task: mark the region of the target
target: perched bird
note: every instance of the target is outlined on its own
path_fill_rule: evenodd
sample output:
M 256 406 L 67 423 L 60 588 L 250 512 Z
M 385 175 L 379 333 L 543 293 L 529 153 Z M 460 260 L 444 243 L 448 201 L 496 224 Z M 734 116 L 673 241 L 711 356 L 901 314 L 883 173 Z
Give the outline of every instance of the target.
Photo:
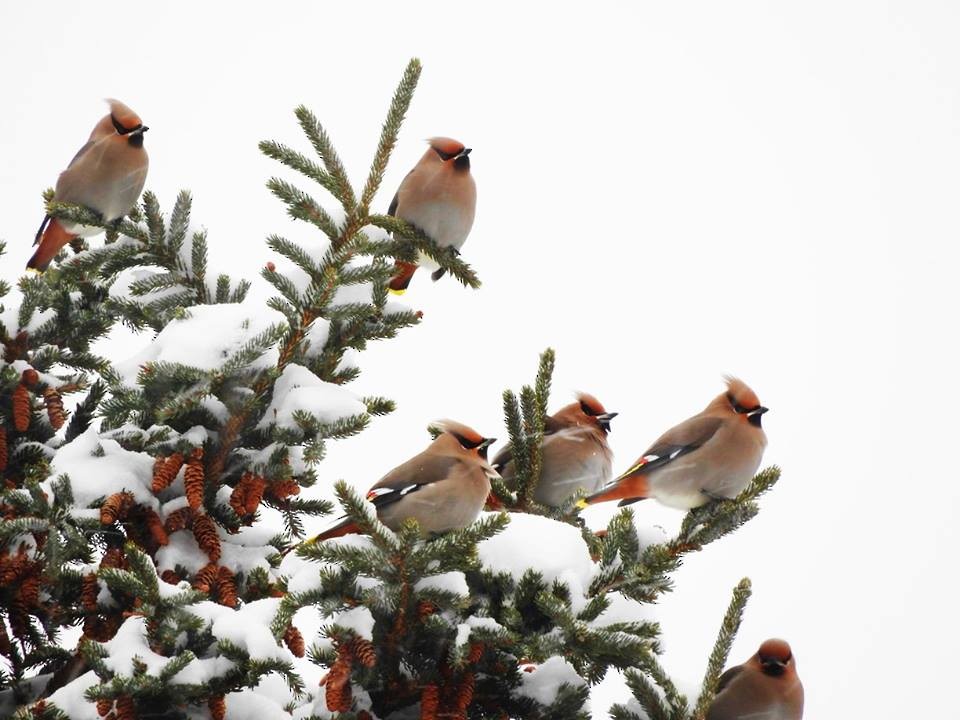
M 148 168 L 148 156 L 143 146 L 144 134 L 148 129 L 141 121 L 138 115 L 123 103 L 112 99 L 107 101 L 110 106 L 110 113 L 98 122 L 85 145 L 81 148 L 58 178 L 53 201 L 83 205 L 99 213 L 106 223 L 124 216 L 135 205 L 144 185 Z M 39 246 L 26 267 L 40 271 L 45 269 L 60 250 L 75 237 L 95 235 L 102 232 L 102 228 L 66 223 L 46 215 L 34 240 Z
M 769 639 L 762 644 L 757 653 L 744 664 L 727 669 L 719 678 L 715 698 L 706 715 L 706 720 L 801 720 L 803 713 L 804 695 L 803 686 L 797 674 L 795 662 L 788 642 L 777 639 Z
M 612 452 L 607 442 L 611 421 L 618 413 L 608 412 L 593 395 L 579 393 L 576 402 L 569 404 L 556 413 L 546 418 L 542 448 L 542 464 L 540 478 L 534 493 L 534 500 L 540 504 L 557 507 L 580 490 L 591 494 L 608 483 L 612 475 Z M 512 446 L 508 445 L 495 456 L 492 464 L 510 487 L 515 474 Z
M 476 186 L 470 171 L 469 148 L 450 138 L 436 137 L 429 140 L 429 148 L 402 182 L 388 209 L 388 214 L 399 218 L 417 227 L 441 247 L 453 247 L 457 252 L 463 245 L 473 224 L 476 204 Z M 389 284 L 389 289 L 396 294 L 402 294 L 407 288 L 419 264 L 396 260 L 396 273 Z M 428 267 L 437 267 L 436 262 L 421 252 L 418 262 Z M 437 280 L 446 272 L 441 267 L 432 274 L 433 281 Z
M 739 379 L 727 377 L 727 392 L 719 395 L 701 412 L 667 431 L 626 471 L 605 488 L 583 500 L 580 506 L 620 499 L 621 506 L 652 497 L 671 507 L 689 509 L 702 505 L 711 500 L 733 498 L 747 486 L 758 469 L 767 440 L 761 425 L 761 416 L 769 410 L 761 405 L 755 393 Z
M 487 461 L 487 448 L 496 440 L 483 437 L 471 428 L 447 419 L 435 424 L 442 431 L 425 450 L 388 473 L 369 490 L 367 498 L 375 507 L 379 521 L 396 531 L 407 518 L 415 518 L 425 534 L 463 528 L 476 520 L 490 491 L 490 480 L 499 476 Z M 359 528 L 351 519 L 345 518 L 309 542 L 314 542 L 357 532 Z

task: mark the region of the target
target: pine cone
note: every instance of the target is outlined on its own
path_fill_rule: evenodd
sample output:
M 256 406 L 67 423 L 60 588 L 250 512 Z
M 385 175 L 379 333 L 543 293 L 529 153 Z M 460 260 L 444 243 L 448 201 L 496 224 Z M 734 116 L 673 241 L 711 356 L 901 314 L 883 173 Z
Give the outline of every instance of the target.
M 114 703 L 112 699 L 106 698 L 101 698 L 96 701 L 97 712 L 100 717 L 104 717 L 112 711 Z
M 110 548 L 105 552 L 100 564 L 103 567 L 126 569 L 126 560 L 121 548 Z
M 10 604 L 8 611 L 8 619 L 13 635 L 23 644 L 29 641 L 28 632 L 30 622 L 25 609 L 22 605 L 19 600 L 15 598 Z
M 421 621 L 435 612 L 437 608 L 435 604 L 429 601 L 422 600 L 418 603 L 417 610 L 417 617 Z
M 36 608 L 39 602 L 40 580 L 39 575 L 32 575 L 22 579 L 17 591 L 17 598 L 14 602 L 18 604 L 23 608 L 25 612 Z
M 245 507 L 246 514 L 253 514 L 258 508 L 261 502 L 268 482 L 262 477 L 258 475 L 254 475 L 251 484 L 251 488 L 247 495 Z
M 216 563 L 219 559 L 221 555 L 221 545 L 215 523 L 209 515 L 203 514 L 196 517 L 193 523 L 192 530 L 200 549 L 204 551 L 212 562 Z
M 305 656 L 305 640 L 297 627 L 290 625 L 287 629 L 284 635 L 283 640 L 294 656 L 301 658 Z
M 373 667 L 376 663 L 377 659 L 376 651 L 373 645 L 369 640 L 359 637 L 355 637 L 351 643 L 353 653 L 363 666 L 369 668 Z
M 349 643 L 338 646 L 337 653 L 337 658 L 326 677 L 326 701 L 327 709 L 334 712 L 348 712 L 352 704 L 352 688 L 350 682 L 350 676 L 353 658 Z
M 472 643 L 470 649 L 470 651 L 467 658 L 469 663 L 475 664 L 480 660 L 484 652 L 485 648 L 483 643 Z
M 158 457 L 155 462 L 152 484 L 152 489 L 154 493 L 158 493 L 167 488 L 174 480 L 182 467 L 184 460 L 183 455 L 178 452 L 166 458 L 162 457 Z
M 229 505 L 237 516 L 242 517 L 245 513 L 245 507 L 246 497 L 248 490 L 250 473 L 244 473 L 233 489 L 229 501 Z
M 293 480 L 284 480 L 271 485 L 267 493 L 277 501 L 283 502 L 287 497 L 300 494 L 300 488 L 297 482 Z
M 164 528 L 168 535 L 183 529 L 192 524 L 194 518 L 195 512 L 193 508 L 187 506 L 171 512 L 167 517 L 164 524 Z
M 190 507 L 197 509 L 201 507 L 203 503 L 205 474 L 202 460 L 203 456 L 203 449 L 199 447 L 193 450 L 187 464 L 184 481 L 186 493 Z
M 107 498 L 102 505 L 100 511 L 100 521 L 102 525 L 110 525 L 125 517 L 130 508 L 133 504 L 134 498 L 132 494 L 128 492 L 120 492 L 112 495 Z
M 12 400 L 12 412 L 15 429 L 19 432 L 24 432 L 29 428 L 31 417 L 31 396 L 29 391 L 26 386 L 21 383 L 16 388 L 13 393 Z
M 237 590 L 233 571 L 226 567 L 219 567 L 217 583 L 218 600 L 221 605 L 234 608 L 238 606 Z
M 152 508 L 144 507 L 142 513 L 144 522 L 152 538 L 157 545 L 161 546 L 165 546 L 169 544 L 169 536 L 160 517 Z
M 219 568 L 215 563 L 210 563 L 199 570 L 194 577 L 192 585 L 196 589 L 209 594 L 217 584 Z
M 81 604 L 85 611 L 94 612 L 98 609 L 97 599 L 99 594 L 99 585 L 97 577 L 95 573 L 90 573 L 83 576 L 81 587 Z
M 5 623 L 0 622 L 0 655 L 8 656 L 11 650 L 11 645 L 8 633 L 7 632 Z
M 171 569 L 166 569 L 160 574 L 160 578 L 165 582 L 169 584 L 178 585 L 182 578 L 173 570 Z
M 461 684 L 458 689 L 456 701 L 456 705 L 457 711 L 462 717 L 466 717 L 466 711 L 472 700 L 475 687 L 475 676 L 471 671 L 464 674 Z
M 51 425 L 55 430 L 59 430 L 65 423 L 65 416 L 62 398 L 59 392 L 55 389 L 49 387 L 44 390 L 43 394 L 49 421 Z
M 36 385 L 39 381 L 39 373 L 33 368 L 28 368 L 22 372 L 20 382 L 27 387 L 30 388 Z
M 249 472 L 245 472 L 231 494 L 230 501 L 230 506 L 239 517 L 253 514 L 259 506 L 266 486 L 266 480 L 259 476 Z
M 421 720 L 437 720 L 437 716 L 439 708 L 439 700 L 440 698 L 438 686 L 430 684 L 424 687 L 421 693 Z
M 225 698 L 223 694 L 211 696 L 208 701 L 208 706 L 212 720 L 225 720 L 226 714 L 226 707 Z
M 117 720 L 137 720 L 137 715 L 134 701 L 132 697 L 127 695 L 122 695 L 116 699 L 116 712 Z

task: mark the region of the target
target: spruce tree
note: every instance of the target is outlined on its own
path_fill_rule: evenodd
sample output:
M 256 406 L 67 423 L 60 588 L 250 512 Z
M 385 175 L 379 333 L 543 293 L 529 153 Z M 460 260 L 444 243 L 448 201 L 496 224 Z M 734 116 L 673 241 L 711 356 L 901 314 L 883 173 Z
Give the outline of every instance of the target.
M 545 351 L 533 384 L 503 395 L 505 423 L 514 451 L 517 482 L 509 488 L 495 481 L 489 511 L 467 528 L 424 539 L 413 520 L 394 532 L 382 525 L 353 486 L 371 485 L 375 477 L 335 483 L 341 507 L 364 533 L 316 543 L 304 537 L 304 519 L 337 510 L 314 493 L 328 441 L 352 437 L 395 406 L 385 397 L 359 397 L 348 389 L 359 373 L 355 354 L 421 321 L 418 314 L 387 299 L 393 261 L 427 253 L 464 286 L 480 287 L 468 263 L 398 218 L 375 212 L 377 194 L 421 70 L 413 59 L 396 89 L 364 185 L 354 186 L 322 125 L 303 105 L 295 111 L 309 151 L 266 140 L 259 148 L 301 179 L 273 178 L 266 184 L 294 220 L 312 225 L 317 240 L 305 245 L 271 234 L 266 245 L 282 258 L 259 271 L 275 292 L 265 306 L 247 297 L 251 283 L 209 271 L 207 236 L 191 224 L 191 195 L 182 191 L 166 216 L 150 191 L 130 216 L 108 226 L 89 209 L 46 201 L 50 215 L 104 228 L 104 242 L 74 243 L 45 274 L 20 279 L 16 293 L 0 281 L 0 542 L 0 713 L 21 718 L 387 718 L 587 718 L 590 687 L 612 668 L 624 670 L 635 700 L 609 709 L 613 718 L 702 719 L 750 593 L 746 579 L 735 589 L 697 698 L 684 698 L 658 662 L 660 630 L 649 607 L 664 594 L 684 557 L 735 530 L 759 511 L 755 500 L 777 482 L 777 468 L 764 469 L 737 499 L 711 503 L 688 513 L 676 538 L 644 543 L 633 511 L 625 507 L 600 534 L 589 531 L 577 515 L 575 498 L 556 510 L 533 501 L 555 357 Z M 98 341 L 120 325 L 148 339 L 142 352 L 120 363 L 97 354 Z M 295 619 L 313 611 L 321 620 L 320 636 L 304 638 Z M 324 671 L 319 687 L 304 684 L 305 662 Z M 317 185 L 337 201 L 336 207 L 312 197 Z

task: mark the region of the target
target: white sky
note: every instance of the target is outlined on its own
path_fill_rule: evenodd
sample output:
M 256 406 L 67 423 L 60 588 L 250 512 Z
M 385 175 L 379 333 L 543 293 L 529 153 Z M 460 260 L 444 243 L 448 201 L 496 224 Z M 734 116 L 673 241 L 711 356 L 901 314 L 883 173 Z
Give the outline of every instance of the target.
M 687 687 L 698 683 L 733 584 L 748 574 L 756 587 L 731 659 L 742 662 L 769 635 L 791 640 L 807 692 L 807 717 L 942 717 L 953 704 L 952 679 L 960 627 L 955 616 L 960 478 L 953 464 L 958 400 L 956 326 L 960 168 L 958 10 L 952 2 L 832 2 L 783 5 L 762 2 L 562 5 L 352 4 L 340 11 L 316 3 L 226 4 L 8 3 L 0 7 L 0 62 L 5 107 L 0 116 L 0 236 L 10 243 L 1 276 L 16 279 L 42 215 L 40 192 L 52 184 L 114 95 L 134 107 L 149 125 L 150 187 L 168 209 L 182 186 L 195 193 L 195 220 L 208 227 L 213 267 L 252 277 L 269 257 L 262 240 L 270 232 L 302 237 L 263 185 L 278 166 L 258 154 L 257 141 L 268 137 L 305 148 L 291 110 L 302 101 L 327 127 L 357 184 L 363 179 L 392 90 L 410 56 L 422 58 L 425 72 L 378 203 L 383 209 L 429 135 L 451 135 L 470 145 L 479 194 L 477 221 L 463 252 L 485 281 L 479 293 L 417 277 L 406 298 L 426 315 L 423 325 L 364 354 L 358 391 L 393 396 L 400 408 L 363 435 L 335 446 L 322 470 L 365 487 L 427 443 L 427 421 L 448 415 L 503 438 L 499 392 L 532 380 L 538 353 L 549 344 L 558 350 L 554 408 L 583 388 L 620 413 L 610 438 L 620 470 L 669 426 L 702 408 L 720 389 L 724 371 L 744 377 L 772 410 L 764 419 L 771 442 L 764 462 L 782 465 L 784 478 L 751 525 L 688 561 L 660 609 L 669 670 Z M 636 507 L 642 521 L 676 526 L 681 514 L 645 503 Z M 611 682 L 594 704 L 599 712 L 626 693 Z

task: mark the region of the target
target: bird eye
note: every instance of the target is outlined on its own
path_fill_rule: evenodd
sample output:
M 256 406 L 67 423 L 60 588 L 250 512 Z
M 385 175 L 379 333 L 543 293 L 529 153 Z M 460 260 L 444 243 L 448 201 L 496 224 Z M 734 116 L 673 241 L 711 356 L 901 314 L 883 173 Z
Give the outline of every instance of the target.
M 747 408 L 736 401 L 732 393 L 727 393 L 727 398 L 730 403 L 735 411 L 739 414 L 747 414 L 756 410 L 759 406 L 752 408 Z
M 478 447 L 484 440 L 474 441 L 469 440 L 465 437 L 457 433 L 452 433 L 464 449 L 474 449 Z
M 434 148 L 435 152 L 440 156 L 442 160 L 446 161 L 451 159 L 455 157 L 457 153 L 448 153 L 441 150 L 437 148 Z
M 138 129 L 143 126 L 139 124 L 132 128 L 126 128 L 119 122 L 115 116 L 111 114 L 111 119 L 112 123 L 116 130 L 118 134 L 123 135 L 128 134 Z
M 580 405 L 581 409 L 586 415 L 591 416 L 596 416 L 598 413 L 585 402 L 581 400 Z

